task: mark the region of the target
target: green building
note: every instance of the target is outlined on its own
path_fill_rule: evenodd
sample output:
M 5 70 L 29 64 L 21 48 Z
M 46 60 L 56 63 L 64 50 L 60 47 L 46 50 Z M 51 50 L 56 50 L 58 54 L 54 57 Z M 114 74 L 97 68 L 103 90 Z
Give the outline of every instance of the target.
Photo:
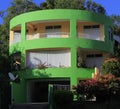
M 72 90 L 72 86 L 77 84 L 80 79 L 91 78 L 94 72 L 95 74 L 95 66 L 100 72 L 101 67 L 100 67 L 105 58 L 113 54 L 113 26 L 112 22 L 109 17 L 101 14 L 96 13 L 92 13 L 88 11 L 77 10 L 67 9 L 56 9 L 52 10 L 43 10 L 25 13 L 17 16 L 13 18 L 10 22 L 10 51 L 9 51 L 12 56 L 11 60 L 12 62 L 11 66 L 11 70 L 14 72 L 15 69 L 17 69 L 16 73 L 19 74 L 20 82 L 15 83 L 14 81 L 11 85 L 12 95 L 12 103 L 23 103 L 48 102 L 48 92 L 49 94 L 48 88 L 49 84 L 58 84 L 63 85 L 70 86 L 70 90 Z

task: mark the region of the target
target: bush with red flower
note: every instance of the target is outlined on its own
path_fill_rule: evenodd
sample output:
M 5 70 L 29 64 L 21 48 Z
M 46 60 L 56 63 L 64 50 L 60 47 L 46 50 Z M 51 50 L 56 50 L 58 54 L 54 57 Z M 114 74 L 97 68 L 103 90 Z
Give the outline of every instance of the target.
M 75 89 L 78 96 L 78 99 L 81 100 L 81 97 L 85 99 L 85 100 L 94 99 L 92 98 L 96 97 L 96 100 L 99 101 L 104 101 L 108 100 L 112 97 L 118 96 L 116 97 L 119 98 L 120 98 L 120 78 L 118 78 L 111 74 L 105 74 L 107 75 L 102 75 L 98 78 L 96 79 L 92 79 L 80 80 L 77 86 L 75 87 L 74 85 L 73 89 Z

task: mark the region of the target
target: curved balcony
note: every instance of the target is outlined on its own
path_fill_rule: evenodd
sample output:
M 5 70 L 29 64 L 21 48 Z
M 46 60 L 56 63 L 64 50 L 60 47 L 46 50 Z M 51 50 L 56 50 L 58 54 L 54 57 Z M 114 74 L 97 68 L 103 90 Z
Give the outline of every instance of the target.
M 93 35 L 85 33 L 77 33 L 77 37 L 80 38 L 90 39 L 93 40 L 104 41 L 104 40 L 103 36 L 102 39 L 99 34 Z
M 34 36 L 30 37 L 28 33 L 26 36 L 26 39 L 29 40 L 43 38 L 69 38 L 70 37 L 70 33 L 68 32 L 52 32 L 54 33 L 50 32 L 51 33 L 36 33 L 32 35 Z

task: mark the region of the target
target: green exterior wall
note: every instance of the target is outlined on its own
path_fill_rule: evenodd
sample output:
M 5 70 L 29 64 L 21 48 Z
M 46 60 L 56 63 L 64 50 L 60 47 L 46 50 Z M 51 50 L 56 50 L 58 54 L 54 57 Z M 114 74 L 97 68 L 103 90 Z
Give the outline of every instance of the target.
M 112 21 L 107 17 L 101 14 L 93 13 L 87 11 L 64 9 L 56 9 L 52 10 L 44 10 L 31 12 L 19 15 L 13 18 L 10 22 L 10 29 L 18 25 L 21 25 L 21 31 L 22 37 L 20 42 L 13 44 L 10 45 L 10 54 L 15 53 L 13 52 L 21 51 L 22 55 L 22 68 L 25 68 L 25 56 L 26 50 L 34 49 L 47 48 L 70 48 L 71 52 L 71 67 L 69 68 L 48 68 L 44 70 L 34 69 L 30 70 L 30 69 L 23 70 L 18 72 L 22 81 L 19 83 L 12 83 L 12 95 L 13 103 L 25 103 L 27 98 L 26 97 L 26 82 L 30 80 L 30 79 L 41 78 L 70 78 L 70 85 L 76 85 L 79 78 L 91 78 L 94 71 L 94 69 L 82 68 L 77 68 L 77 63 L 76 65 L 77 60 L 77 56 L 76 52 L 78 47 L 83 48 L 96 50 L 105 52 L 109 53 L 113 53 L 113 41 L 110 41 L 108 37 L 108 30 L 109 26 L 113 27 Z M 26 23 L 30 22 L 39 21 L 44 21 L 55 20 L 69 20 L 70 22 L 70 37 L 68 38 L 42 38 L 30 40 L 26 40 Z M 99 23 L 104 24 L 105 37 L 105 41 L 101 41 L 93 40 L 82 38 L 77 38 L 76 33 L 76 23 L 78 20 L 85 21 L 95 22 Z

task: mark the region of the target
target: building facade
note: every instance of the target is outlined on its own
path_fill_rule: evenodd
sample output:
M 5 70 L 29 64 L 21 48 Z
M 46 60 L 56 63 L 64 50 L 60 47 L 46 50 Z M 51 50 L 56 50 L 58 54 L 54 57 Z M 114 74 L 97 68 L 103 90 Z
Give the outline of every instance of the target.
M 12 90 L 12 103 L 20 103 L 43 102 L 48 102 L 48 88 L 49 84 L 55 84 L 68 85 L 72 90 L 72 86 L 77 84 L 80 79 L 91 78 L 95 67 L 101 69 L 101 65 L 104 60 L 108 56 L 113 53 L 113 26 L 112 22 L 108 17 L 101 14 L 88 12 L 88 11 L 75 10 L 67 9 L 55 9 L 53 10 L 43 10 L 25 13 L 17 16 L 13 18 L 10 22 L 10 55 L 12 56 L 11 60 L 12 62 L 11 67 L 11 71 L 18 70 L 14 71 L 19 75 L 20 82 L 11 84 Z M 13 66 L 17 64 L 17 67 Z

